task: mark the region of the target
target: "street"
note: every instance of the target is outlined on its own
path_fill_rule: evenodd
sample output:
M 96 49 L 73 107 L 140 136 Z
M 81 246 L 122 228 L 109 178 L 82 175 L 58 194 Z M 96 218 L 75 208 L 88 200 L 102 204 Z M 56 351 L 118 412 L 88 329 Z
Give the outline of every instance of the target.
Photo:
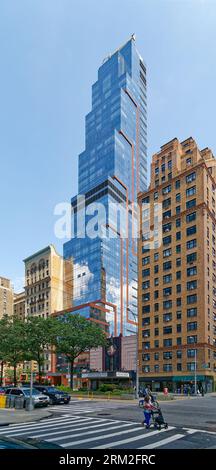
M 38 422 L 22 423 L 0 428 L 0 435 L 13 437 L 41 439 L 61 446 L 67 449 L 76 449 L 80 448 L 87 449 L 152 449 L 156 448 L 175 449 L 216 448 L 216 396 L 207 396 L 160 403 L 165 419 L 169 425 L 168 429 L 159 431 L 152 428 L 148 431 L 140 425 L 143 417 L 142 410 L 138 408 L 137 403 L 102 400 L 101 401 L 72 399 L 70 405 L 53 406 L 49 408 L 53 415 Z

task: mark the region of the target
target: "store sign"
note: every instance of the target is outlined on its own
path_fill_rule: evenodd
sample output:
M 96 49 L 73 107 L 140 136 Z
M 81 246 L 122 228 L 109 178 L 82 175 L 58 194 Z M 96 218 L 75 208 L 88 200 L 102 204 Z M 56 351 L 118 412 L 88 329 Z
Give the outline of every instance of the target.
M 116 377 L 127 378 L 130 376 L 129 372 L 116 372 Z
M 108 372 L 99 372 L 95 373 L 84 373 L 82 374 L 82 378 L 104 378 L 108 376 L 107 373 Z

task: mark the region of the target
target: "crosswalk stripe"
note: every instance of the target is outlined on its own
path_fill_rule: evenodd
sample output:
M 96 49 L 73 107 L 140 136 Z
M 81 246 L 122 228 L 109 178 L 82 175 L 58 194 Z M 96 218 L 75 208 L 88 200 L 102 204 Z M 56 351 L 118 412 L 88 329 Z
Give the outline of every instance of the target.
M 155 435 L 158 435 L 159 431 L 157 430 L 149 433 L 137 436 L 122 440 L 113 442 L 111 443 L 106 443 L 105 445 L 101 445 L 93 448 L 94 449 L 101 449 L 113 447 L 131 442 L 133 442 L 137 440 L 145 439 L 146 438 L 150 438 Z M 167 432 L 171 430 L 175 429 L 175 427 L 170 427 L 167 429 L 162 429 L 160 432 L 160 433 Z M 112 437 L 112 436 L 113 435 L 109 436 Z
M 35 429 L 36 431 L 39 427 L 41 429 L 50 428 L 54 427 L 54 423 L 47 424 L 45 423 L 42 425 L 39 423 L 34 425 L 28 426 L 20 426 L 20 428 L 16 429 L 1 431 L 0 434 L 9 435 L 16 433 L 19 431 L 26 431 L 30 430 L 31 431 Z M 67 423 L 72 424 L 76 423 L 80 423 L 80 418 L 77 419 L 71 418 L 70 419 L 64 420 L 60 423 L 56 423 L 56 426 L 59 426 L 59 424 L 65 425 Z M 87 422 L 91 421 L 95 418 L 83 418 L 82 421 Z
M 88 425 L 93 423 L 93 426 L 88 426 L 88 429 L 94 427 L 95 425 L 100 426 L 106 426 L 107 423 L 103 423 L 99 425 L 97 425 L 94 421 L 89 423 L 89 420 L 87 423 L 79 423 L 77 422 L 72 424 L 68 423 L 59 429 L 59 425 L 58 427 L 52 427 L 51 429 L 45 428 L 41 430 L 41 432 L 37 429 L 30 430 L 30 432 L 25 431 L 27 430 L 23 430 L 20 432 L 14 433 L 13 436 L 20 436 L 25 435 L 32 436 L 36 438 L 41 437 L 55 435 L 60 435 L 64 433 L 68 433 L 71 437 L 71 433 L 73 433 L 78 430 L 80 430 L 85 431 L 86 427 L 86 424 Z M 76 427 L 79 426 L 79 428 Z
M 39 429 L 41 429 L 42 432 L 55 430 L 55 433 L 53 434 L 59 434 L 61 431 L 58 430 L 63 428 L 67 431 L 71 430 L 74 431 L 74 429 L 73 428 L 77 426 L 81 426 L 83 427 L 81 429 L 85 430 L 86 426 L 87 425 L 92 423 L 92 421 L 88 420 L 86 420 L 87 422 L 80 423 L 80 420 L 75 422 L 70 423 L 70 422 L 65 424 L 59 428 L 59 426 L 55 426 L 51 427 L 45 426 L 46 427 L 37 429 L 35 428 L 28 431 L 29 430 L 24 429 L 20 431 L 15 432 L 14 430 L 13 433 L 10 433 L 11 436 L 15 436 L 28 435 L 26 434 L 30 435 L 28 436 L 37 434 L 39 431 Z M 9 434 L 5 434 L 8 436 L 9 436 Z M 49 433 L 46 434 L 50 435 Z
M 176 434 L 174 435 L 169 437 L 148 445 L 141 447 L 138 448 L 141 449 L 153 449 L 162 446 L 180 439 L 186 436 L 183 434 Z
M 46 419 L 48 418 L 38 421 L 34 421 L 30 422 L 31 421 L 21 423 L 11 424 L 10 423 L 9 428 L 16 427 L 23 425 L 24 425 L 39 424 L 39 421 L 42 424 L 46 421 L 47 422 L 52 422 L 62 420 L 66 418 L 69 418 L 76 419 L 77 417 L 72 418 L 72 415 L 70 414 L 66 415 L 63 416 L 65 417 L 50 418 Z
M 98 436 L 93 438 L 89 438 L 77 441 L 70 442 L 68 443 L 62 444 L 63 447 L 73 446 L 73 447 L 79 444 L 82 444 L 93 441 L 98 440 L 106 439 L 110 437 L 114 437 L 120 435 L 138 431 L 143 432 L 143 430 L 140 426 L 132 429 L 129 429 L 115 433 L 107 434 L 103 436 L 98 437 Z M 125 426 L 127 425 L 122 425 L 121 428 Z M 142 438 L 142 434 L 139 438 L 140 439 Z M 72 437 L 76 437 L 76 434 L 75 436 Z M 133 422 L 132 424 L 134 424 Z
M 129 424 L 110 426 L 106 427 L 106 429 L 102 431 L 105 431 L 105 432 L 118 429 L 121 428 L 121 429 L 125 427 L 132 426 L 133 424 L 132 422 L 129 426 Z M 65 440 L 67 437 L 67 436 L 63 436 L 65 437 L 59 437 L 52 439 L 47 439 L 48 443 L 50 441 L 56 441 Z M 86 435 L 88 436 L 97 433 L 101 432 L 101 431 L 100 429 L 93 429 L 95 430 L 88 432 L 87 430 Z M 74 438 L 78 437 L 83 436 L 83 433 L 79 433 L 77 434 L 73 434 L 72 437 Z M 101 436 L 100 436 L 95 439 L 101 439 Z M 132 432 L 130 428 L 129 430 L 125 431 L 128 432 L 128 431 Z M 104 438 L 106 437 L 104 434 Z M 67 438 L 71 437 L 72 436 L 68 436 L 69 437 Z M 75 445 L 77 443 L 76 441 Z M 123 433 L 125 432 L 124 430 Z M 89 440 L 91 440 L 90 438 Z
M 56 435 L 58 436 L 64 434 L 68 433 L 69 434 L 71 430 L 74 433 L 76 431 L 82 430 L 83 431 L 86 429 L 82 427 L 74 428 L 71 429 L 69 426 L 69 429 L 60 431 L 59 432 L 57 431 L 49 433 L 43 434 L 39 434 L 36 436 L 33 437 L 37 437 L 35 438 Z M 107 422 L 104 419 L 104 423 L 98 424 L 96 423 L 98 422 L 91 422 L 87 429 L 95 429 L 95 433 L 96 432 L 102 432 L 107 430 Z M 52 439 L 47 439 L 47 441 L 62 440 L 64 440 L 68 437 L 66 436 L 65 436 L 61 438 L 57 437 Z M 121 426 L 117 425 L 113 428 L 116 429 L 120 427 Z M 96 429 L 97 428 L 101 428 L 106 427 L 105 429 Z M 113 424 L 114 426 L 115 422 L 114 422 L 110 424 Z M 78 423 L 77 426 L 79 426 Z M 74 434 L 71 435 L 74 436 Z

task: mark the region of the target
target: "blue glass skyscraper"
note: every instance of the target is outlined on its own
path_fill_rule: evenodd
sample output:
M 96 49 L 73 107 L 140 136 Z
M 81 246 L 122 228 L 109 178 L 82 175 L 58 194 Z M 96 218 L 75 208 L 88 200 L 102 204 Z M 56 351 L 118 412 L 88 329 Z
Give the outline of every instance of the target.
M 92 87 L 92 109 L 86 117 L 86 130 L 85 149 L 79 156 L 79 195 L 85 195 L 86 214 L 85 227 L 93 215 L 94 205 L 101 203 L 106 210 L 106 222 L 101 224 L 101 230 L 107 237 L 80 237 L 79 228 L 75 220 L 75 237 L 64 244 L 64 258 L 73 258 L 73 299 L 71 299 L 72 312 L 78 312 L 88 317 L 93 317 L 97 321 L 108 328 L 110 334 L 119 334 L 128 335 L 135 331 L 137 319 L 137 262 L 135 224 L 135 210 L 130 205 L 137 200 L 137 192 L 147 189 L 147 166 L 146 67 L 136 48 L 135 39 L 133 35 L 125 44 L 105 59 L 98 72 L 98 78 Z M 115 213 L 114 204 L 125 208 L 128 216 L 123 228 L 129 236 L 123 236 L 121 224 Z M 80 196 L 74 196 L 71 202 L 73 211 L 76 215 L 81 212 Z M 113 237 L 108 236 L 112 233 Z

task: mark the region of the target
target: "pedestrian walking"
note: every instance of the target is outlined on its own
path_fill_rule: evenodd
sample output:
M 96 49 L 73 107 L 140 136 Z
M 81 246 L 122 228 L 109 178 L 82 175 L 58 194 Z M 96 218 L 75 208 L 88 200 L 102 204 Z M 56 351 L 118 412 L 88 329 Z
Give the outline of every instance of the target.
M 149 429 L 150 427 L 151 414 L 152 408 L 153 408 L 151 403 L 151 399 L 149 395 L 146 395 L 144 398 L 143 410 L 144 416 L 144 421 L 142 423 L 143 425 L 146 424 L 146 429 Z

